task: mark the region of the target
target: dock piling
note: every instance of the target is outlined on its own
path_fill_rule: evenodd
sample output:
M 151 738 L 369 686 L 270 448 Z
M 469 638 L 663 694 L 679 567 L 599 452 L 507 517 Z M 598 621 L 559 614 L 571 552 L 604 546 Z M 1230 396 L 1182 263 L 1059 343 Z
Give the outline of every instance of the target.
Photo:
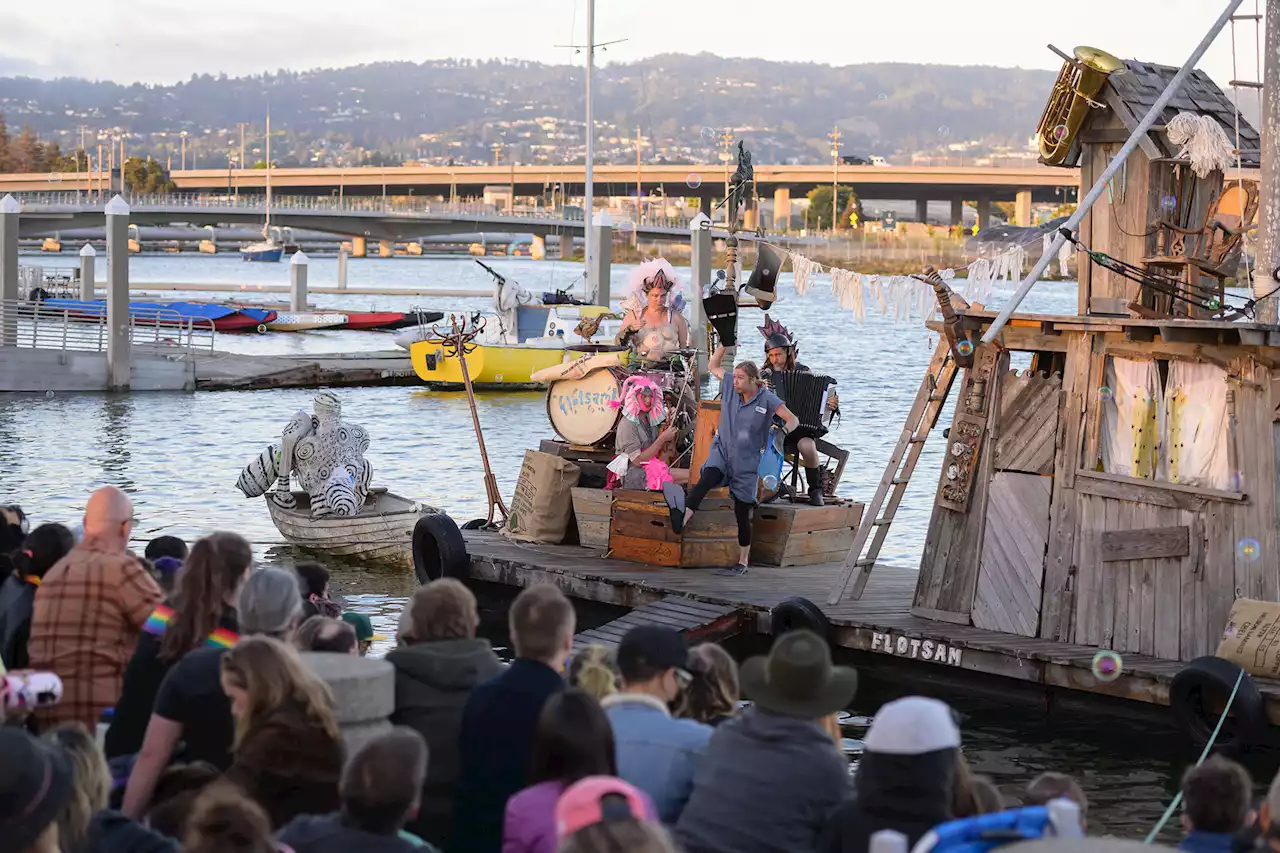
M 691 292 L 689 297 L 691 313 L 690 322 L 690 342 L 698 351 L 698 361 L 697 370 L 699 387 L 708 370 L 708 340 L 706 315 L 702 302 L 702 298 L 712 279 L 712 235 L 710 229 L 702 225 L 710 220 L 699 212 L 691 221 Z
M 0 346 L 12 346 L 16 344 L 17 328 L 16 318 L 10 320 L 2 314 L 17 302 L 20 295 L 18 260 L 18 240 L 21 205 L 13 195 L 7 195 L 0 202 Z
M 290 310 L 294 312 L 303 312 L 307 310 L 308 295 L 307 290 L 308 266 L 308 259 L 304 252 L 298 251 L 292 257 L 290 263 Z
M 95 274 L 96 251 L 87 241 L 80 251 L 80 300 L 85 301 L 92 301 L 95 297 Z
M 337 287 L 342 290 L 347 289 L 348 257 L 348 252 L 344 249 L 340 249 L 338 256 L 338 278 Z
M 594 218 L 588 227 L 593 231 L 593 241 L 595 249 L 588 261 L 588 289 L 590 296 L 588 300 L 591 304 L 607 307 L 610 305 L 611 287 L 612 220 L 606 210 L 601 210 Z
M 130 386 L 131 358 L 129 271 L 129 220 L 130 208 L 121 196 L 117 195 L 106 206 L 107 260 L 108 265 L 107 294 L 107 382 L 109 391 L 128 391 Z

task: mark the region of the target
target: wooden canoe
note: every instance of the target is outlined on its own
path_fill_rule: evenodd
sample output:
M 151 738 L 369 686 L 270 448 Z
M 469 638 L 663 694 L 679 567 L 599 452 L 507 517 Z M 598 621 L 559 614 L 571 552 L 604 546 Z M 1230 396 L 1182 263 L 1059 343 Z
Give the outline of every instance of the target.
M 308 549 L 360 561 L 374 561 L 412 566 L 411 544 L 414 527 L 421 516 L 435 510 L 431 507 L 388 492 L 384 489 L 374 488 L 370 493 L 363 508 L 356 516 L 311 518 L 309 496 L 303 492 L 293 491 L 297 506 L 294 510 L 281 507 L 267 496 L 266 503 L 273 522 L 283 537 L 292 544 Z

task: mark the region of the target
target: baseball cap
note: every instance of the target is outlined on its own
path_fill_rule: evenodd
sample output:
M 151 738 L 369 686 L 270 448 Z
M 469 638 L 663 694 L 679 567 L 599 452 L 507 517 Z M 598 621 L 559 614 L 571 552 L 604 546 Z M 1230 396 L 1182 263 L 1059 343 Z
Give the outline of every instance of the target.
M 686 641 L 680 633 L 672 628 L 660 625 L 642 625 L 631 629 L 624 635 L 617 649 L 617 665 L 624 679 L 633 677 L 647 667 L 664 670 L 671 668 L 687 670 L 688 662 L 688 649 Z
M 0 734 L 0 831 L 5 841 L 5 849 L 23 850 L 29 847 L 58 816 L 70 800 L 72 792 L 72 770 L 70 760 L 60 747 L 40 741 L 18 728 L 2 728 Z
M 641 791 L 623 780 L 612 776 L 591 776 L 583 779 L 572 785 L 561 794 L 556 805 L 555 814 L 558 840 L 562 840 L 584 828 L 601 822 L 623 819 L 632 819 L 643 822 L 652 822 L 658 819 L 651 803 Z
M 375 633 L 369 618 L 366 614 L 350 611 L 341 613 L 341 619 L 353 627 L 358 641 L 363 642 L 386 640 L 384 636 Z
M 918 755 L 943 749 L 955 749 L 960 747 L 960 733 L 949 705 L 936 699 L 917 696 L 910 696 L 884 704 L 876 714 L 864 742 L 866 752 L 903 755 Z

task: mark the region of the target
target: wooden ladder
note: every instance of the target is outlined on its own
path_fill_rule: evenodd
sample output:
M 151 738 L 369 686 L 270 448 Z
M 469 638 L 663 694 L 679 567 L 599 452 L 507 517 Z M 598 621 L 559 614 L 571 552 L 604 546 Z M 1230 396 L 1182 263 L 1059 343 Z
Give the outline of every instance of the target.
M 854 541 L 843 564 L 839 580 L 827 600 L 828 605 L 835 605 L 843 598 L 855 571 L 858 576 L 853 588 L 853 599 L 861 597 L 911 478 L 928 435 L 936 423 L 957 373 L 957 364 L 951 353 L 949 340 L 941 335 L 939 342 L 905 423 L 902 432 L 871 501 L 866 508 Z M 861 556 L 869 539 L 870 544 L 865 557 Z

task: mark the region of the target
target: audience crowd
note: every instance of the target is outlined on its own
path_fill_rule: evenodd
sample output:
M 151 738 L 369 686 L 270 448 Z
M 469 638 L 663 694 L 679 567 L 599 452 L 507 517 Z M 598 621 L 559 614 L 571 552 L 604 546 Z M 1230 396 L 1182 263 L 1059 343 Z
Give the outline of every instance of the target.
M 88 499 L 80 541 L 60 523 L 28 528 L 17 507 L 0 507 L 0 603 L 1 720 L 0 733 L 0 849 L 7 853 L 812 853 L 870 853 L 872 835 L 888 829 L 942 852 L 966 820 L 999 818 L 1011 808 L 991 780 L 969 770 L 953 711 L 940 700 L 911 695 L 882 705 L 867 731 L 856 774 L 849 775 L 838 716 L 855 697 L 856 671 L 833 663 L 827 639 L 803 629 L 777 636 L 769 653 L 738 664 L 716 643 L 688 646 L 682 634 L 661 624 L 632 627 L 614 650 L 590 645 L 574 650 L 575 609 L 554 585 L 529 586 L 510 604 L 508 623 L 513 660 L 505 666 L 478 631 L 479 613 L 473 592 L 455 579 L 420 586 L 406 604 L 386 663 L 361 661 L 377 638 L 367 615 L 344 611 L 331 596 L 329 572 L 319 564 L 254 569 L 250 544 L 236 534 L 216 531 L 190 546 L 169 535 L 150 541 L 141 559 L 129 549 L 134 520 L 131 499 L 117 488 L 103 488 Z M 1216 755 L 1187 770 L 1181 781 L 1183 849 L 1195 853 L 1280 852 L 1280 776 L 1255 812 L 1250 775 L 1241 765 Z M 372 731 L 348 730 L 316 657 L 389 671 L 394 680 L 394 710 Z M 1076 779 L 1044 772 L 1020 796 L 1024 808 L 1071 802 L 1087 829 L 1088 800 Z M 29 671 L 54 673 L 61 686 L 33 707 L 9 687 Z

